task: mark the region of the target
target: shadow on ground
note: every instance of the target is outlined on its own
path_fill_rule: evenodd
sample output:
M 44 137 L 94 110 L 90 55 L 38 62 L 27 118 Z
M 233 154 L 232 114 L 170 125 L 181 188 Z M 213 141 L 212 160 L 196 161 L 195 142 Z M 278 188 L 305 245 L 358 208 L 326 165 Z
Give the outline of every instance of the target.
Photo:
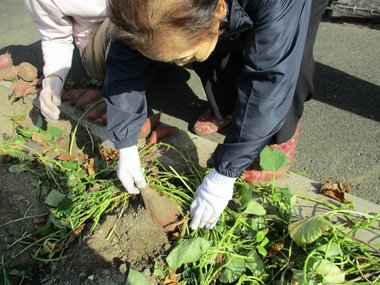
M 380 121 L 380 86 L 371 83 L 352 76 L 346 73 L 317 62 L 316 67 L 316 78 L 315 83 L 316 93 L 313 99 L 358 115 L 370 119 L 377 121 Z

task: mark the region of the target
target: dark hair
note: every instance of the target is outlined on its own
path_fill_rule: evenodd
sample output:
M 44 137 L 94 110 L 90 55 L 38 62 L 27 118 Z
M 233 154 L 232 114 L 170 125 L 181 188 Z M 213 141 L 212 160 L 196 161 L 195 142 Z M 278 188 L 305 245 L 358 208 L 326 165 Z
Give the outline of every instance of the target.
M 160 37 L 171 32 L 180 30 L 188 39 L 203 38 L 213 33 L 210 29 L 215 22 L 214 14 L 219 0 L 109 0 L 107 11 L 109 18 L 118 29 L 117 36 L 132 48 L 139 50 L 150 51 L 159 44 L 163 44 Z

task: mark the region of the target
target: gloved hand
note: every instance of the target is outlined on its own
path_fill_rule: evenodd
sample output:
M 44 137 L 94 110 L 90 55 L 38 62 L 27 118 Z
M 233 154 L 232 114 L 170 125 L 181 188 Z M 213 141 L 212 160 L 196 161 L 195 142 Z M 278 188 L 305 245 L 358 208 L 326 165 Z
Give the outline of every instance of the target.
M 42 114 L 48 119 L 54 120 L 58 120 L 59 118 L 60 111 L 58 107 L 61 103 L 61 95 L 63 88 L 64 84 L 60 77 L 47 77 L 42 82 L 42 89 L 39 96 L 39 100 Z
M 144 171 L 140 164 L 140 158 L 138 152 L 136 144 L 135 146 L 119 149 L 119 161 L 117 171 L 117 175 L 122 184 L 127 191 L 131 194 L 139 194 L 140 192 L 139 188 L 142 188 L 146 186 L 146 181 L 143 175 Z
M 232 197 L 234 184 L 237 178 L 228 177 L 218 173 L 214 168 L 209 174 L 205 176 L 204 180 L 195 192 L 195 197 L 190 207 L 190 214 L 192 218 L 190 225 L 192 230 L 205 227 L 211 229 L 214 227 L 223 211 Z

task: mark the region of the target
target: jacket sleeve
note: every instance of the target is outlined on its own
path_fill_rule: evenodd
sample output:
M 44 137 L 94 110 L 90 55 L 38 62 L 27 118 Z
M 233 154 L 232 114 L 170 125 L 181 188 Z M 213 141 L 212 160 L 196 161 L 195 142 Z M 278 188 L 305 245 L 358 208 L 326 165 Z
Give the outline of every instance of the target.
M 219 173 L 232 177 L 238 177 L 257 157 L 261 151 L 283 124 L 291 105 L 298 77 L 307 30 L 310 11 L 310 0 L 286 1 L 273 0 L 260 7 L 256 15 L 252 16 L 254 27 L 247 35 L 245 53 L 245 66 L 236 83 L 238 97 L 235 112 L 235 121 L 223 144 L 218 145 L 214 155 L 215 168 Z
M 107 104 L 107 117 L 108 135 L 114 146 L 118 149 L 136 145 L 138 140 L 138 136 L 145 121 L 147 116 L 147 104 L 145 96 L 146 89 L 150 82 L 153 76 L 156 64 L 155 62 L 143 56 L 138 52 L 129 48 L 120 41 L 116 40 L 111 43 L 106 63 L 106 76 L 103 89 L 103 95 Z
M 71 19 L 62 14 L 61 10 L 54 4 L 54 1 L 42 0 L 38 1 L 34 0 L 25 0 L 25 3 L 40 33 L 44 63 L 44 68 L 43 72 L 45 77 L 53 73 L 58 74 L 64 81 L 71 67 L 72 58 L 74 46 L 72 32 L 73 29 Z

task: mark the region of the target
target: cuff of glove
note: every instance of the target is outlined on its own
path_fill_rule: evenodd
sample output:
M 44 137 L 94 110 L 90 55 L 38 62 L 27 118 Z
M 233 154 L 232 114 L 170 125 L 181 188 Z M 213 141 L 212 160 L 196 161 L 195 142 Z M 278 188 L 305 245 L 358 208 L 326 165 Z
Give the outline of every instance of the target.
M 42 87 L 44 88 L 48 88 L 48 87 L 52 88 L 56 88 L 60 90 L 58 91 L 61 92 L 63 88 L 64 83 L 60 77 L 46 77 L 42 82 Z
M 207 175 L 207 177 L 212 184 L 216 186 L 225 187 L 233 187 L 234 184 L 237 178 L 230 177 L 223 175 L 219 173 L 214 169 Z
M 129 147 L 119 149 L 120 157 L 125 157 L 129 159 L 130 160 L 134 160 L 138 159 L 139 161 L 139 156 L 137 147 L 138 146 L 134 145 Z

